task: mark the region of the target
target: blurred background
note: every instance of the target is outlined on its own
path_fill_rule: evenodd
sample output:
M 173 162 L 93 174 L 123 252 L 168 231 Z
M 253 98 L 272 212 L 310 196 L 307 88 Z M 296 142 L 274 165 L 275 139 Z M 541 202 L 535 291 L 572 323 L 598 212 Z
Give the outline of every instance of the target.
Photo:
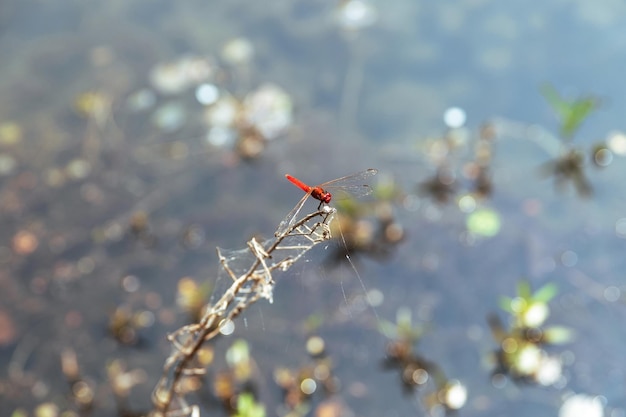
M 367 179 L 374 192 L 362 200 L 337 200 L 340 213 L 332 242 L 317 247 L 277 280 L 273 305 L 263 299 L 243 313 L 231 335 L 217 339 L 204 358 L 209 374 L 195 382 L 189 399 L 207 415 L 263 416 L 302 416 L 393 416 L 458 414 L 464 416 L 625 416 L 624 318 L 626 211 L 623 197 L 626 85 L 623 81 L 626 5 L 618 1 L 551 0 L 530 5 L 526 1 L 461 0 L 439 1 L 398 0 L 148 1 L 4 1 L 0 5 L 0 414 L 10 416 L 138 416 L 152 409 L 150 396 L 172 347 L 165 335 L 196 318 L 212 292 L 219 268 L 215 247 L 243 249 L 252 236 L 268 238 L 303 194 L 283 177 L 287 172 L 312 185 L 375 167 L 379 174 Z

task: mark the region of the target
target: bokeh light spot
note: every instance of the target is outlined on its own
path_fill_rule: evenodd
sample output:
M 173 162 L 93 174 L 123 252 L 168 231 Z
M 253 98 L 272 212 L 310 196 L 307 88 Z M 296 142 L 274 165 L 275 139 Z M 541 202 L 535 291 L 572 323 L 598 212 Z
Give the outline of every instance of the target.
M 610 302 L 614 302 L 618 301 L 621 297 L 621 291 L 618 287 L 614 286 L 608 286 L 608 287 L 604 289 L 603 294 L 604 298 L 608 301 Z
M 626 135 L 622 132 L 618 131 L 614 131 L 609 134 L 607 142 L 609 149 L 614 153 L 622 156 L 626 155 Z
M 313 379 L 309 378 L 305 378 L 300 384 L 300 388 L 303 393 L 307 395 L 311 395 L 312 394 L 316 391 L 317 387 L 317 383 Z
M 576 265 L 578 261 L 578 255 L 574 252 L 570 250 L 565 250 L 561 255 L 561 261 L 563 265 L 568 267 L 572 267 Z
M 450 128 L 460 128 L 465 124 L 466 120 L 466 114 L 464 110 L 460 108 L 456 107 L 452 107 L 447 109 L 444 113 L 444 123 Z
M 220 333 L 226 336 L 227 336 L 233 333 L 235 329 L 235 325 L 233 321 L 228 319 L 226 319 L 221 321 L 219 326 L 220 330 Z
M 626 238 L 626 218 L 621 218 L 616 221 L 615 227 L 615 231 L 617 236 L 622 238 Z
M 495 236 L 500 230 L 501 224 L 499 214 L 493 210 L 489 209 L 480 209 L 471 213 L 467 218 L 466 224 L 469 231 L 475 234 L 490 237 Z

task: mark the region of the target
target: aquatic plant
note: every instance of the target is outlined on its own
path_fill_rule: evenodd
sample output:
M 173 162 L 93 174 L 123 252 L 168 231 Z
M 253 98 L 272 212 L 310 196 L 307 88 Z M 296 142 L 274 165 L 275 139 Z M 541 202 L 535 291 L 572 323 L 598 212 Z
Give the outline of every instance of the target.
M 489 315 L 488 320 L 494 339 L 499 343 L 500 347 L 494 355 L 497 363 L 493 375 L 507 375 L 515 381 L 545 385 L 555 385 L 562 377 L 562 361 L 558 355 L 549 354 L 544 348 L 550 345 L 566 343 L 572 339 L 572 330 L 563 326 L 554 326 L 542 327 L 549 316 L 548 302 L 557 295 L 557 286 L 550 282 L 533 292 L 528 281 L 520 280 L 517 286 L 517 295 L 513 298 L 504 296 L 500 298 L 500 307 L 511 315 L 511 327 L 507 329 L 496 315 Z
M 467 388 L 460 381 L 453 379 L 448 379 L 439 365 L 423 357 L 415 350 L 414 346 L 424 334 L 425 330 L 424 326 L 413 324 L 411 311 L 405 307 L 397 309 L 396 324 L 388 321 L 381 321 L 378 330 L 391 340 L 387 347 L 387 357 L 384 363 L 386 368 L 399 370 L 403 386 L 406 392 L 410 393 L 416 388 L 435 385 L 432 389 L 423 396 L 422 403 L 431 415 L 439 415 L 457 410 L 463 407 L 467 399 Z
M 562 140 L 566 142 L 570 142 L 577 131 L 590 114 L 599 107 L 600 102 L 596 97 L 590 96 L 584 96 L 568 100 L 562 97 L 554 87 L 548 83 L 539 88 L 543 96 L 555 112 L 560 125 L 559 130 L 559 135 Z
M 234 417 L 266 417 L 265 408 L 261 405 L 256 402 L 252 394 L 246 393 L 239 396 L 237 402 L 237 411 Z
M 541 93 L 556 114 L 559 124 L 559 137 L 561 144 L 559 154 L 552 160 L 542 165 L 541 170 L 544 176 L 553 176 L 557 186 L 562 187 L 566 182 L 571 182 L 580 196 L 589 196 L 592 192 L 592 188 L 586 176 L 585 169 L 585 153 L 581 148 L 572 146 L 573 137 L 590 114 L 599 107 L 599 100 L 592 96 L 584 96 L 568 100 L 562 97 L 553 86 L 547 84 L 541 87 Z M 592 158 L 595 162 L 597 151 L 592 151 Z

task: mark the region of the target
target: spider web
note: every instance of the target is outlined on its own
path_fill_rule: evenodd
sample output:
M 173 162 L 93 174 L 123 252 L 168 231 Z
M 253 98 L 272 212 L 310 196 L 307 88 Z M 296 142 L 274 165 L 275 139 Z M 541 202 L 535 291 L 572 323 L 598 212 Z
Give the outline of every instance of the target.
M 198 412 L 198 408 L 187 403 L 185 397 L 187 393 L 183 382 L 186 377 L 206 374 L 206 369 L 198 364 L 196 355 L 205 342 L 220 334 L 220 326 L 227 321 L 232 320 L 260 298 L 265 298 L 272 303 L 275 273 L 286 271 L 308 251 L 316 245 L 331 238 L 329 224 L 337 210 L 325 205 L 321 209 L 302 217 L 284 231 L 277 232 L 274 238 L 264 241 L 253 238 L 247 242 L 247 248 L 235 250 L 217 249 L 220 262 L 220 266 L 214 292 L 202 318 L 196 323 L 184 326 L 167 336 L 173 347 L 172 352 L 165 362 L 162 376 L 153 393 L 153 402 L 156 408 L 150 415 L 156 416 L 193 415 Z

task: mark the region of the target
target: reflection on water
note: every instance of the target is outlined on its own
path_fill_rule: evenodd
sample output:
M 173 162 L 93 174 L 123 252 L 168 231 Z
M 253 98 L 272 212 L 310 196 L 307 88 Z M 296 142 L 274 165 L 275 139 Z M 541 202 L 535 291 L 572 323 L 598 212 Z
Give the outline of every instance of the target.
M 460 382 L 452 389 L 443 383 L 436 400 L 467 386 L 463 415 L 571 415 L 574 408 L 624 415 L 623 318 L 623 215 L 624 133 L 620 131 L 625 95 L 619 58 L 625 40 L 621 26 L 626 10 L 615 2 L 551 1 L 529 8 L 526 3 L 462 0 L 446 3 L 413 1 L 261 2 L 152 2 L 137 0 L 74 4 L 7 2 L 0 4 L 0 98 L 0 370 L 0 403 L 9 415 L 120 415 L 149 409 L 151 393 L 171 348 L 164 336 L 198 314 L 217 273 L 216 246 L 239 247 L 252 236 L 269 235 L 299 196 L 282 178 L 285 172 L 321 181 L 375 166 L 381 173 L 375 200 L 361 205 L 342 203 L 341 239 L 301 261 L 278 283 L 273 304 L 251 309 L 236 328 L 235 337 L 244 338 L 259 374 L 255 394 L 229 402 L 229 406 L 283 415 L 404 415 L 427 412 L 428 405 L 404 394 L 395 374 L 382 370 L 386 342 L 377 329 L 402 307 L 430 328 L 418 351 Z M 549 387 L 531 387 L 492 377 L 486 358 L 504 344 L 489 337 L 494 328 L 510 329 L 505 322 L 489 327 L 486 317 L 498 310 L 498 297 L 511 294 L 522 277 L 536 289 L 551 281 L 559 285 L 546 326 L 559 323 L 584 336 L 569 341 L 561 355 L 564 383 Z M 323 339 L 334 390 L 328 397 L 305 394 L 322 380 L 304 352 L 310 336 Z M 223 412 L 208 376 L 193 399 L 206 413 Z M 224 355 L 232 336 L 211 345 L 210 375 L 229 369 Z M 278 384 L 287 396 L 310 398 L 305 408 L 286 408 Z M 353 264 L 323 262 L 335 252 L 342 260 L 348 252 Z M 556 192 L 541 172 L 571 187 Z M 539 85 L 555 85 L 543 99 Z M 380 294 L 376 308 L 368 302 L 370 294 Z

